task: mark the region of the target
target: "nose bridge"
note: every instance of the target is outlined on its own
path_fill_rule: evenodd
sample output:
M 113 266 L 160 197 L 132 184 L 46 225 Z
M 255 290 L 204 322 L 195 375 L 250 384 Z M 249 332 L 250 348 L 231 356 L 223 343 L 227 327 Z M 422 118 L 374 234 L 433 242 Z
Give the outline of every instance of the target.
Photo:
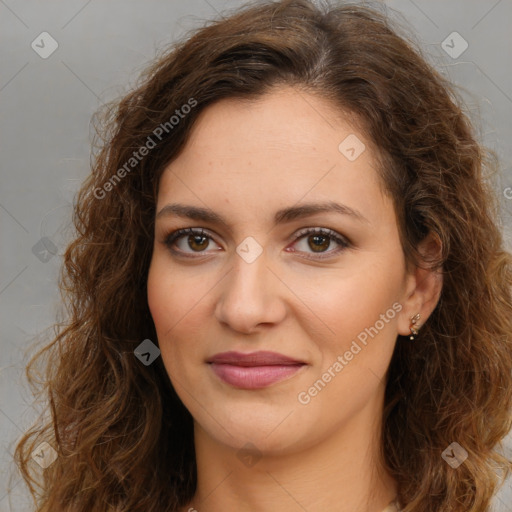
M 233 256 L 233 270 L 227 280 L 226 287 L 226 292 L 235 299 L 242 300 L 248 303 L 252 303 L 256 304 L 261 301 L 265 300 L 265 296 L 269 296 L 268 278 L 267 274 L 270 272 L 267 266 L 268 262 L 264 251 L 259 256 L 247 259 L 240 255 L 240 251 L 244 249 L 241 243 L 237 250 L 237 254 Z
M 268 267 L 268 261 L 265 250 L 256 255 L 250 241 L 247 246 L 242 242 L 237 248 L 237 254 L 233 254 L 233 265 L 232 269 L 223 281 L 222 291 L 216 307 L 216 316 L 220 321 L 230 325 L 233 329 L 241 331 L 250 331 L 259 324 L 277 322 L 283 313 L 284 307 L 277 305 L 280 301 L 278 288 L 275 277 Z

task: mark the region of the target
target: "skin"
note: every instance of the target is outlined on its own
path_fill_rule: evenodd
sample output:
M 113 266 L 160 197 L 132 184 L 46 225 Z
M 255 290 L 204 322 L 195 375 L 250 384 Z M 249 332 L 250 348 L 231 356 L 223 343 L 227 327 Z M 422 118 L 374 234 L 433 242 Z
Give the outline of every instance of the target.
M 442 284 L 439 274 L 416 268 L 407 273 L 391 198 L 382 192 L 369 139 L 358 131 L 326 100 L 283 86 L 250 103 L 227 98 L 204 109 L 183 152 L 163 171 L 157 200 L 154 249 L 148 277 L 148 298 L 164 365 L 178 394 L 193 417 L 198 474 L 197 495 L 182 511 L 322 511 L 327 510 L 380 512 L 396 495 L 396 483 L 381 466 L 378 453 L 386 374 L 398 334 L 409 335 L 410 318 L 420 312 L 422 325 L 437 304 Z M 271 350 L 308 363 L 289 379 L 259 390 L 241 390 L 222 382 L 205 361 L 216 353 L 233 350 L 244 352 Z M 307 404 L 299 403 L 298 394 L 309 389 L 365 329 L 371 326 L 397 302 L 401 309 Z M 365 221 L 334 212 L 318 213 L 273 226 L 276 210 L 305 203 L 335 201 L 359 211 Z M 169 202 L 210 208 L 227 220 L 229 228 L 213 222 L 157 214 Z M 192 258 L 172 253 L 164 241 L 170 232 L 186 227 L 203 228 L 213 238 L 190 243 L 187 234 L 173 244 Z M 292 241 L 300 228 L 330 228 L 350 242 L 346 249 L 330 238 L 320 240 L 320 252 L 315 252 L 311 234 Z M 339 143 L 353 133 L 367 146 L 358 158 L 351 162 L 338 149 Z M 264 251 L 250 264 L 235 251 L 246 237 L 253 237 Z M 246 464 L 236 455 L 247 442 L 254 445 L 258 457 Z M 423 252 L 434 250 L 430 239 L 425 242 Z

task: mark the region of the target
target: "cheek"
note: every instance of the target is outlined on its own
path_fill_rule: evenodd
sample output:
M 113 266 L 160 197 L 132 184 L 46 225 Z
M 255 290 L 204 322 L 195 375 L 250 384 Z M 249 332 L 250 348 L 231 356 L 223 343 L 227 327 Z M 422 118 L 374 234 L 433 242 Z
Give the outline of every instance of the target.
M 155 327 L 162 358 L 169 373 L 174 373 L 174 365 L 177 355 L 173 353 L 180 345 L 171 341 L 180 337 L 180 329 L 186 317 L 186 311 L 185 306 L 187 289 L 181 286 L 174 273 L 168 269 L 168 265 L 163 264 L 162 258 L 154 257 L 148 274 L 147 293 L 148 304 Z
M 178 372 L 191 360 L 190 354 L 197 354 L 201 337 L 201 329 L 204 324 L 204 318 L 207 313 L 204 309 L 208 301 L 202 301 L 207 290 L 207 285 L 203 288 L 200 283 L 194 283 L 189 274 L 187 278 L 174 268 L 171 269 L 169 264 L 165 257 L 156 255 L 152 261 L 148 274 L 147 293 L 148 304 L 155 326 L 162 357 L 166 368 L 173 373 Z
M 377 266 L 365 266 L 359 269 L 355 265 L 350 267 L 350 272 L 341 271 L 327 276 L 322 279 L 315 279 L 315 287 L 310 287 L 305 284 L 300 295 L 304 303 L 315 315 L 315 323 L 308 322 L 303 324 L 303 328 L 312 331 L 312 326 L 316 325 L 315 332 L 319 329 L 321 334 L 326 341 L 326 346 L 331 347 L 348 343 L 361 332 L 374 325 L 377 320 L 391 308 L 391 312 L 386 317 L 386 327 L 395 323 L 396 314 L 392 307 L 400 295 L 400 268 Z M 309 321 L 312 316 L 308 314 Z
M 149 269 L 147 285 L 147 296 L 148 304 L 157 332 L 160 333 L 171 327 L 171 317 L 168 310 L 173 308 L 175 300 L 173 289 L 168 286 L 169 282 L 169 277 L 159 262 L 159 258 L 154 256 Z
M 174 326 L 178 326 L 180 322 L 184 321 L 187 314 L 197 302 L 197 293 L 194 286 L 187 286 L 187 280 L 180 277 L 180 273 L 170 266 L 164 255 L 155 254 L 151 263 L 148 275 L 147 290 L 148 305 L 156 328 L 159 334 L 169 333 Z
M 394 349 L 397 332 L 396 323 L 401 306 L 396 299 L 399 295 L 397 281 L 392 278 L 390 269 L 387 274 L 383 272 L 354 274 L 342 280 L 332 281 L 324 287 L 324 292 L 309 296 L 315 312 L 322 321 L 316 320 L 316 331 L 309 324 L 309 336 L 317 345 L 319 356 L 315 369 L 301 388 L 302 395 L 298 396 L 299 400 L 309 399 L 314 406 L 307 410 L 313 415 L 325 418 L 326 424 L 343 420 L 354 414 L 372 400 L 382 384 Z

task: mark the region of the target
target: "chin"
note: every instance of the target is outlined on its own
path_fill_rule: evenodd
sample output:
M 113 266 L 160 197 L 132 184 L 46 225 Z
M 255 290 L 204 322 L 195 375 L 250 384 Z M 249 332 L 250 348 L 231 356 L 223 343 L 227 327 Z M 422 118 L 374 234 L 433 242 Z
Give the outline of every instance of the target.
M 311 421 L 297 421 L 296 412 L 289 414 L 294 408 L 277 406 L 273 409 L 266 405 L 259 407 L 253 404 L 247 404 L 247 408 L 237 404 L 236 410 L 230 409 L 223 411 L 212 411 L 212 417 L 205 418 L 202 413 L 199 422 L 200 426 L 209 436 L 218 442 L 237 450 L 249 443 L 255 446 L 259 451 L 277 455 L 293 451 L 294 447 L 299 446 L 303 447 L 311 436 L 310 430 L 314 430 L 314 426 L 307 424 Z M 302 428 L 298 429 L 299 424 Z

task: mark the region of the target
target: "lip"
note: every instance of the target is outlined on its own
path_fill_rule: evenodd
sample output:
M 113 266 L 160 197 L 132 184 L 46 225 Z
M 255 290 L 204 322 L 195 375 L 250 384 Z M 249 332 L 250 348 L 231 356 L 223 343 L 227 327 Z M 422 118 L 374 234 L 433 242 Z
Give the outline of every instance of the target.
M 306 363 L 275 352 L 263 351 L 249 353 L 231 352 L 218 353 L 206 361 L 215 374 L 223 381 L 232 386 L 243 389 L 260 389 L 291 377 L 299 371 Z

